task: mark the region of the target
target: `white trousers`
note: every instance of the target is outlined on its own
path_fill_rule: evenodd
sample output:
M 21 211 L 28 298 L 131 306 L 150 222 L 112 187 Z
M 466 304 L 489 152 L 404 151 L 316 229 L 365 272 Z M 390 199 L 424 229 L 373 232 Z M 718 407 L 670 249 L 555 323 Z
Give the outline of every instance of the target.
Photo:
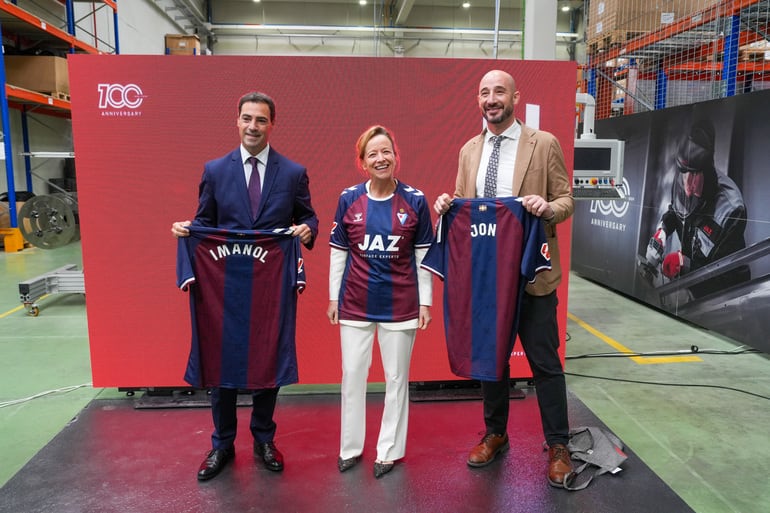
M 405 454 L 408 420 L 408 384 L 411 355 L 416 333 L 416 329 L 400 330 L 388 330 L 374 322 L 365 327 L 340 326 L 343 375 L 341 390 L 341 429 L 340 458 L 347 459 L 362 455 L 365 440 L 366 390 L 369 369 L 371 365 L 374 336 L 376 329 L 386 384 L 384 406 L 377 446 L 377 459 L 384 461 L 392 461 L 402 458 Z

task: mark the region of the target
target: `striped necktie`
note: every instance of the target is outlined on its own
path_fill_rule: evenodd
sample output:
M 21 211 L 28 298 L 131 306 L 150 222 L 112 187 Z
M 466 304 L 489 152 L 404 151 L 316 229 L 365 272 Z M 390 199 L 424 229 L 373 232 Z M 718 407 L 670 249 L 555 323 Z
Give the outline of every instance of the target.
M 484 187 L 484 197 L 497 197 L 497 176 L 499 163 L 500 147 L 503 136 L 493 136 L 489 139 L 493 142 L 493 150 L 488 163 Z

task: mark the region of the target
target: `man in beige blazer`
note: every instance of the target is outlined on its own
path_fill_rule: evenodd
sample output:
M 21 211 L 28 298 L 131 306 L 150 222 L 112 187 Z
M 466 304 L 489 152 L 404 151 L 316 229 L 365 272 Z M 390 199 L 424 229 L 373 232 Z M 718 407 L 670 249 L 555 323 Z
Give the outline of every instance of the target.
M 520 98 L 513 76 L 501 70 L 493 70 L 484 75 L 479 84 L 478 103 L 487 128 L 466 143 L 460 151 L 458 171 L 454 195 L 443 194 L 437 198 L 433 208 L 440 215 L 448 210 L 453 197 L 461 198 L 518 196 L 527 211 L 543 220 L 551 257 L 552 270 L 539 273 L 534 283 L 528 284 L 521 300 L 518 334 L 533 374 L 549 458 L 547 477 L 551 486 L 562 487 L 566 476 L 572 469 L 567 448 L 569 427 L 564 372 L 558 353 L 559 344 L 556 289 L 562 276 L 555 226 L 572 215 L 574 207 L 567 170 L 558 140 L 550 133 L 525 126 L 514 117 L 514 107 Z M 496 456 L 509 448 L 508 431 L 510 365 L 506 365 L 503 380 L 498 382 L 482 381 L 483 406 L 486 434 L 470 453 L 466 464 L 472 467 L 480 467 L 490 464 Z M 496 178 L 494 172 L 487 173 L 490 158 L 498 161 Z M 499 144 L 499 154 L 495 155 L 493 136 L 503 136 Z

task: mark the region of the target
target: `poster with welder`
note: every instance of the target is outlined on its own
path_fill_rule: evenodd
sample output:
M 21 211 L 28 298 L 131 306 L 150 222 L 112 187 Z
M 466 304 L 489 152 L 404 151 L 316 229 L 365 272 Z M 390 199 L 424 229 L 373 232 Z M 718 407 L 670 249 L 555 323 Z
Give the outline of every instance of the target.
M 618 138 L 626 141 L 623 187 L 630 201 L 578 201 L 573 226 L 572 271 L 682 318 L 766 352 L 770 352 L 770 343 L 765 336 L 770 328 L 770 318 L 766 314 L 770 305 L 770 212 L 765 206 L 768 185 L 766 121 L 770 115 L 770 91 L 759 91 L 733 97 L 604 120 L 596 122 L 596 132 L 600 138 Z
M 479 80 L 488 70 L 499 67 L 514 74 L 521 97 L 515 114 L 525 122 L 554 133 L 563 146 L 569 170 L 573 166 L 575 62 L 558 61 L 497 61 L 465 59 L 414 59 L 351 57 L 71 55 L 68 59 L 72 97 L 72 123 L 77 165 L 84 273 L 93 382 L 98 387 L 173 387 L 184 385 L 182 378 L 190 348 L 190 315 L 187 295 L 175 287 L 176 240 L 170 235 L 171 222 L 193 218 L 204 164 L 239 147 L 237 100 L 247 91 L 262 90 L 276 99 L 276 115 L 270 146 L 307 167 L 313 203 L 321 224 L 314 249 L 303 253 L 307 285 L 297 301 L 297 352 L 300 384 L 337 384 L 341 378 L 339 326 L 332 326 L 325 314 L 329 303 L 329 237 L 340 192 L 367 179 L 356 165 L 355 142 L 361 132 L 373 124 L 383 124 L 394 132 L 401 155 L 397 178 L 423 192 L 430 207 L 441 192 L 454 192 L 460 147 L 483 128 L 477 100 Z M 457 381 L 449 369 L 442 316 L 442 283 L 435 279 L 431 327 L 418 333 L 412 357 L 410 381 Z M 512 378 L 530 378 L 532 373 L 518 343 L 511 358 Z M 571 219 L 557 226 L 563 268 L 568 267 Z M 567 279 L 558 290 L 561 341 L 566 339 Z M 383 382 L 380 358 L 375 354 L 369 380 Z

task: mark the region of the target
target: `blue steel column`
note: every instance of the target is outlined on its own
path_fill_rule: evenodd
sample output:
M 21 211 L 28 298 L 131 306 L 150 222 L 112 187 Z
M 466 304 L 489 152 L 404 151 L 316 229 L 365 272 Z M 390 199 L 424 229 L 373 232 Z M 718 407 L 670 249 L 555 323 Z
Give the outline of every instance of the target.
M 14 177 L 13 156 L 10 133 L 10 125 L 8 99 L 6 92 L 6 77 L 3 51 L 0 51 L 0 108 L 2 116 L 2 130 L 6 169 L 9 208 L 10 226 L 14 228 L 18 227 L 16 207 L 16 201 Z M 2 24 L 0 24 L 0 41 L 2 41 Z
M 733 96 L 736 94 L 737 82 L 737 68 L 739 52 L 740 24 L 740 14 L 735 14 L 730 18 L 724 40 L 724 48 L 722 78 L 722 82 L 724 85 L 725 97 Z
M 118 14 L 117 10 L 118 0 L 115 0 L 116 9 L 113 10 L 114 34 L 115 32 L 115 54 L 120 54 L 119 42 L 118 19 Z
M 24 157 L 26 181 L 27 185 L 26 191 L 33 192 L 32 185 L 31 160 L 28 154 L 30 151 L 30 147 L 28 125 L 27 110 L 26 105 L 21 112 L 21 120 L 22 136 Z
M 596 69 L 592 67 L 587 70 L 586 84 L 587 92 L 590 95 L 594 98 L 597 98 L 596 92 L 597 88 L 596 73 Z
M 658 69 L 656 79 L 655 102 L 655 109 L 658 110 L 666 107 L 668 78 L 661 62 Z
M 76 36 L 76 28 L 74 10 L 73 4 L 73 0 L 66 0 L 65 5 L 67 32 L 73 36 Z M 70 53 L 74 53 L 75 51 L 74 47 L 70 47 Z

